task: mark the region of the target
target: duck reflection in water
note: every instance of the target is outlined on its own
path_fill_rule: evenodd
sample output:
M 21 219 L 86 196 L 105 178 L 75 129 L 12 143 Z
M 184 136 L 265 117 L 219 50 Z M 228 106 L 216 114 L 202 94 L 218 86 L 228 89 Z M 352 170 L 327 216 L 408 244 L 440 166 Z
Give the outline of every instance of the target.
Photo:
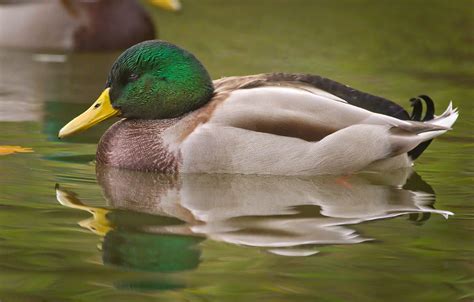
M 287 256 L 306 256 L 317 254 L 317 245 L 361 243 L 373 239 L 363 237 L 349 226 L 364 222 L 406 215 L 417 223 L 427 220 L 433 212 L 447 217 L 453 213 L 434 209 L 435 195 L 430 186 L 411 170 L 400 170 L 386 174 L 358 174 L 346 179 L 331 177 L 289 177 L 234 175 L 166 175 L 123 170 L 97 166 L 97 177 L 109 206 L 108 208 L 97 208 L 84 205 L 75 194 L 57 186 L 56 191 L 57 200 L 64 206 L 89 211 L 94 217 L 78 223 L 105 238 L 102 245 L 104 263 L 140 270 L 167 272 L 193 269 L 198 266 L 200 254 L 198 245 L 204 238 L 235 244 L 262 248 L 271 253 Z

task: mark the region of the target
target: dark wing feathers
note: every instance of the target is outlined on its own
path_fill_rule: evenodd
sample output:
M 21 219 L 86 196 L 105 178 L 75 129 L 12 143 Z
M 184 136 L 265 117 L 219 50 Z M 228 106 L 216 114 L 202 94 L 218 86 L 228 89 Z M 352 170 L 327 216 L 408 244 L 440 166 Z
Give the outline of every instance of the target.
M 409 116 L 403 107 L 387 99 L 369 94 L 355 89 L 335 81 L 318 76 L 306 75 L 297 75 L 297 80 L 303 82 L 320 89 L 324 90 L 345 100 L 352 105 L 363 108 L 370 111 L 395 117 L 404 120 L 409 119 Z
M 403 107 L 387 99 L 366 93 L 360 91 L 340 83 L 320 76 L 307 74 L 272 73 L 238 77 L 230 77 L 221 79 L 214 82 L 217 91 L 228 88 L 233 89 L 245 89 L 287 83 L 289 87 L 292 84 L 303 84 L 323 90 L 338 97 L 345 100 L 352 105 L 360 107 L 370 111 L 395 117 L 404 120 L 410 119 L 410 117 Z

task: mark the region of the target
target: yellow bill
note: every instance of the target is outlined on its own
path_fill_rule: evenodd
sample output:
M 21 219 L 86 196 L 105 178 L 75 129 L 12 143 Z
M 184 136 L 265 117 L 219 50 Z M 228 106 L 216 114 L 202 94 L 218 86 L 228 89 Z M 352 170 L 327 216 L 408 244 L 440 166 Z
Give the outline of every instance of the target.
M 149 0 L 149 2 L 153 5 L 157 6 L 163 9 L 173 11 L 179 11 L 181 8 L 181 4 L 179 0 Z
M 75 118 L 63 127 L 59 132 L 58 138 L 63 138 L 78 132 L 83 131 L 95 125 L 104 120 L 109 118 L 120 114 L 119 110 L 113 108 L 110 101 L 109 92 L 110 88 L 106 88 L 99 97 L 92 105 L 92 106 L 83 113 Z

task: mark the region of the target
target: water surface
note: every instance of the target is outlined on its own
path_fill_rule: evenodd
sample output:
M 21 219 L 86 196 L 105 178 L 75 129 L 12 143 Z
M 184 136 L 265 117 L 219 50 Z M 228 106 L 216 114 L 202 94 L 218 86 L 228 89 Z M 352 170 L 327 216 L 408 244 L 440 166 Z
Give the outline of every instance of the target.
M 381 301 L 471 301 L 474 297 L 474 200 L 473 69 L 472 31 L 474 21 L 471 1 L 396 1 L 184 1 L 184 11 L 178 15 L 153 11 L 162 38 L 186 47 L 204 62 L 213 77 L 279 71 L 316 73 L 394 100 L 408 108 L 410 97 L 426 93 L 435 100 L 439 114 L 451 100 L 460 108 L 460 117 L 453 130 L 435 141 L 417 162 L 414 169 L 378 174 L 363 174 L 344 179 L 333 177 L 277 177 L 200 175 L 175 177 L 96 167 L 93 160 L 97 141 L 109 124 L 102 125 L 66 141 L 57 141 L 56 134 L 62 125 L 89 106 L 103 88 L 108 69 L 118 53 L 52 54 L 0 50 L 0 144 L 32 148 L 34 152 L 0 156 L 0 301 Z

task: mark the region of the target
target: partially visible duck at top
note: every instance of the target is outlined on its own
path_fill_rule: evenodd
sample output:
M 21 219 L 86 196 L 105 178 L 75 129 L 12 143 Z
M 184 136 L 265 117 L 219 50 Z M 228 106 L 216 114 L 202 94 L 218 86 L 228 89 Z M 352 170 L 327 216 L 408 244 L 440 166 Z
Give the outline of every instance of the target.
M 207 71 L 197 58 L 186 50 L 165 41 L 154 40 L 140 43 L 126 50 L 113 64 L 104 90 L 98 99 L 89 109 L 62 128 L 59 133 L 60 138 L 88 128 L 112 116 L 124 117 L 108 129 L 99 142 L 96 158 L 98 163 L 126 169 L 172 173 L 227 173 L 291 175 L 346 174 L 364 170 L 384 170 L 411 166 L 413 162 L 426 148 L 432 139 L 448 131 L 457 119 L 458 113 L 450 104 L 444 113 L 435 117 L 433 103 L 427 95 L 413 99 L 413 112 L 411 116 L 400 106 L 389 100 L 362 92 L 339 83 L 316 75 L 277 73 L 230 77 L 212 81 Z M 422 117 L 422 102 L 427 104 L 426 115 Z
M 96 51 L 125 49 L 139 42 L 156 38 L 155 27 L 150 16 L 137 0 L 50 0 L 46 1 L 30 0 L 0 0 L 0 47 L 34 50 L 69 51 Z M 178 11 L 181 7 L 179 0 L 149 0 L 149 3 L 167 10 Z

